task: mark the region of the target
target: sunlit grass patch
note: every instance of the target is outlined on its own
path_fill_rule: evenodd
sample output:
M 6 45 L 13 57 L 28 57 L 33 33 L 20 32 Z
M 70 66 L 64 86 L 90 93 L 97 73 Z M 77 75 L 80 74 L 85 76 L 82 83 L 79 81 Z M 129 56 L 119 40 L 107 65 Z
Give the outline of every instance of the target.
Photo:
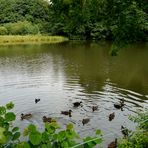
M 0 36 L 0 44 L 21 44 L 36 43 L 34 44 L 39 43 L 39 44 L 42 43 L 50 43 L 48 44 L 54 43 L 58 43 L 63 42 L 68 40 L 68 38 L 60 36 L 51 36 L 35 35 L 28 35 L 24 36 L 16 35 L 3 35 L 5 36 Z

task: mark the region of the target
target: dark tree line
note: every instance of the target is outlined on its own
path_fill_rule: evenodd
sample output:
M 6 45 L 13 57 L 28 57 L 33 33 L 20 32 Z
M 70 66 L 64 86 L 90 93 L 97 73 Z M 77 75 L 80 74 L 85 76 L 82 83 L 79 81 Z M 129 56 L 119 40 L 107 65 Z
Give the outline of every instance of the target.
M 12 23 L 27 21 L 32 25 L 37 25 L 40 33 L 54 35 L 61 35 L 69 37 L 71 39 L 84 39 L 95 40 L 106 39 L 113 40 L 117 42 L 122 41 L 128 42 L 139 41 L 146 41 L 148 33 L 148 0 L 50 0 L 50 2 L 46 0 L 0 0 L 0 24 L 5 27 L 5 24 Z

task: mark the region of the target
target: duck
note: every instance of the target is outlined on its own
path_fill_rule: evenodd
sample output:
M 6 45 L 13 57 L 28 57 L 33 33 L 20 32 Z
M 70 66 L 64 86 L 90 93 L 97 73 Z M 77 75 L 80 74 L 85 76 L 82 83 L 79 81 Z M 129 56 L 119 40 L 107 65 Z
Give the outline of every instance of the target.
M 108 146 L 108 148 L 117 148 L 117 138 L 115 138 L 115 141 L 111 142 Z
M 128 137 L 129 131 L 126 127 L 122 126 L 121 127 L 121 131 L 124 136 L 124 137 Z
M 86 118 L 82 120 L 82 122 L 83 126 L 89 122 L 91 120 L 88 118 Z
M 35 103 L 37 103 L 41 100 L 36 98 L 35 101 Z
M 27 120 L 31 118 L 32 118 L 32 114 L 23 114 L 22 112 L 21 116 L 21 120 L 27 119 Z
M 123 100 L 119 100 L 121 101 L 117 103 L 114 103 L 114 107 L 118 109 L 122 109 L 122 108 L 125 104 L 124 103 L 124 99 L 121 99 Z
M 97 110 L 98 110 L 98 106 L 92 106 L 92 110 L 93 112 Z
M 43 122 L 46 122 L 51 123 L 52 119 L 52 118 L 44 116 L 43 117 Z
M 72 110 L 67 110 L 69 111 L 61 111 L 61 114 L 68 115 L 69 115 L 70 118 L 71 116 L 71 114 Z
M 114 112 L 110 114 L 109 115 L 109 121 L 112 121 L 113 120 L 115 116 L 115 112 Z
M 73 105 L 75 107 L 77 107 L 81 105 L 82 101 L 78 102 L 74 102 Z

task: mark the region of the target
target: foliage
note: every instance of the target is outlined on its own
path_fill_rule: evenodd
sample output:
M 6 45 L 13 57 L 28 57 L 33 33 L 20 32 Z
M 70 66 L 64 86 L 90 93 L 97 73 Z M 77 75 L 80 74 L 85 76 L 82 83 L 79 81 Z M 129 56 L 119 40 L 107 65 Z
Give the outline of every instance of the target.
M 138 116 L 135 117 L 131 116 L 130 117 L 131 120 L 138 123 L 137 129 L 128 137 L 127 138 L 123 138 L 120 142 L 118 146 L 120 148 L 147 148 L 148 146 L 148 137 L 147 139 L 148 135 L 148 111 L 147 111 L 143 113 L 139 113 Z
M 8 31 L 5 27 L 1 26 L 0 27 L 0 35 L 7 35 L 8 33 Z
M 10 23 L 4 24 L 4 27 L 8 30 L 8 34 L 13 35 L 21 35 L 34 34 L 38 34 L 39 33 L 39 29 L 37 25 L 33 25 L 33 24 L 27 21 L 22 21 L 24 22 Z
M 130 43 L 136 41 L 148 41 L 147 33 L 148 35 L 148 2 L 141 0 L 80 0 L 50 0 L 50 2 L 47 0 L 4 0 L 0 0 L 0 24 L 3 25 L 8 23 L 12 23 L 28 21 L 28 22 L 32 23 L 32 26 L 37 25 L 41 33 L 45 34 L 56 35 L 62 35 L 70 38 L 71 39 L 84 39 L 93 40 L 108 39 L 114 41 L 114 46 L 111 50 L 117 51 L 114 47 L 118 47 L 122 48 L 121 44 L 125 44 Z M 22 34 L 22 32 L 16 31 L 19 26 L 17 26 L 12 33 Z M 27 32 L 31 34 L 37 31 L 30 31 L 36 29 L 28 27 L 31 29 Z
M 45 123 L 45 128 L 43 132 L 40 132 L 35 125 L 31 124 L 26 128 L 25 129 L 23 135 L 28 137 L 28 141 L 20 141 L 20 135 L 19 128 L 17 127 L 11 127 L 11 122 L 15 120 L 16 116 L 13 112 L 9 112 L 14 106 L 12 102 L 11 102 L 4 106 L 0 106 L 0 147 L 3 148 L 11 147 L 22 148 L 29 148 L 33 147 L 40 148 L 66 148 L 73 147 L 73 146 L 77 147 L 78 142 L 75 140 L 80 138 L 79 137 L 75 131 L 73 126 L 74 125 L 70 124 L 67 125 L 65 130 L 59 130 L 60 128 L 56 121 L 54 120 L 53 119 L 51 123 Z M 84 144 L 79 144 L 79 147 L 84 147 L 91 148 L 98 144 L 102 142 L 101 134 L 101 130 L 97 130 L 96 133 L 97 137 L 87 137 L 82 140 L 84 140 Z M 92 140 L 89 142 L 87 141 Z

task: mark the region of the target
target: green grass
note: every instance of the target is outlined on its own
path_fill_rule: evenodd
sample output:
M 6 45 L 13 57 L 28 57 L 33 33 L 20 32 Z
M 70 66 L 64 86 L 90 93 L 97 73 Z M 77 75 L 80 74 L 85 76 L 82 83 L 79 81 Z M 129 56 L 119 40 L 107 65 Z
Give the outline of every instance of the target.
M 36 44 L 47 43 L 51 44 L 54 43 L 58 43 L 63 42 L 68 40 L 68 38 L 60 36 L 51 36 L 35 35 L 27 35 L 23 36 L 19 35 L 1 35 L 0 38 L 0 45 L 11 44 Z

